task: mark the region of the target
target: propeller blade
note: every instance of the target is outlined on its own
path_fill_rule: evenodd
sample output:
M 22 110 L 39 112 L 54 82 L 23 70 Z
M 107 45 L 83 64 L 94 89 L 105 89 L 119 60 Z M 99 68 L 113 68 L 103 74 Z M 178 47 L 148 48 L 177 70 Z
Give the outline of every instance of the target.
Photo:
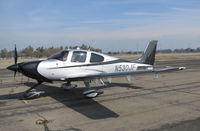
M 17 64 L 18 56 L 17 52 L 16 43 L 15 45 L 14 56 L 14 61 L 16 66 Z M 14 73 L 14 78 L 15 78 L 17 71 L 16 69 Z
M 14 56 L 14 61 L 16 65 L 17 63 L 18 55 L 17 54 L 16 43 L 15 45 Z
M 15 70 L 14 74 L 14 78 L 15 78 L 17 70 L 16 72 Z

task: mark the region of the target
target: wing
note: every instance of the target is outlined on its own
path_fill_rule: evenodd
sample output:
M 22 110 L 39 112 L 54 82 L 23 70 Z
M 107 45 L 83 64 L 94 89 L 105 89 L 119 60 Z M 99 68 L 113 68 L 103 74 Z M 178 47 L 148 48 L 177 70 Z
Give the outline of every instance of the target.
M 106 72 L 91 75 L 83 76 L 76 78 L 70 78 L 73 79 L 79 79 L 77 80 L 86 79 L 93 79 L 107 77 L 117 77 L 131 75 L 136 75 L 149 73 L 153 73 L 168 72 L 177 71 L 187 69 L 184 67 L 166 67 L 164 68 L 151 69 L 143 70 L 139 70 L 129 71 L 121 72 L 105 73 Z

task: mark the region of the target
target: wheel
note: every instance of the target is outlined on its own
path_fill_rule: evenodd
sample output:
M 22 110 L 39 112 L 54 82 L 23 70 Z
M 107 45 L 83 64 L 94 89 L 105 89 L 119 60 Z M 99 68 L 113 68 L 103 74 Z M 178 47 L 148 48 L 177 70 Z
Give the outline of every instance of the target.
M 69 90 L 70 90 L 77 87 L 77 85 L 73 84 L 69 84 L 65 83 L 61 85 L 61 88 L 68 91 Z

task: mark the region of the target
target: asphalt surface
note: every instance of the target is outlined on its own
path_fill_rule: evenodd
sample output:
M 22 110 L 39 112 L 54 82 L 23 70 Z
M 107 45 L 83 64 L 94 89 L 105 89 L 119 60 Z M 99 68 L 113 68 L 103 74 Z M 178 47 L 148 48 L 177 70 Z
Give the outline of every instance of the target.
M 96 130 L 111 131 L 134 131 L 199 131 L 200 129 L 200 60 L 192 60 L 188 61 L 157 62 L 157 65 L 182 66 L 188 67 L 187 69 L 182 71 L 159 74 L 159 78 L 157 80 L 154 74 L 142 75 L 132 77 L 132 82 L 128 83 L 125 78 L 114 78 L 112 84 L 109 84 L 105 87 L 99 84 L 93 83 L 90 86 L 103 89 L 105 93 L 93 99 L 87 99 L 81 94 L 85 89 L 82 82 L 77 82 L 78 87 L 69 91 L 65 91 L 60 88 L 61 83 L 55 83 L 51 84 L 45 83 L 39 86 L 36 90 L 45 91 L 45 93 L 39 98 L 25 101 L 21 100 L 22 93 L 36 82 L 17 73 L 15 80 L 13 77 L 15 75 L 11 72 L 5 69 L 0 70 L 0 130 L 3 131 L 11 130 L 30 131 L 36 130 L 41 131 L 92 131 Z

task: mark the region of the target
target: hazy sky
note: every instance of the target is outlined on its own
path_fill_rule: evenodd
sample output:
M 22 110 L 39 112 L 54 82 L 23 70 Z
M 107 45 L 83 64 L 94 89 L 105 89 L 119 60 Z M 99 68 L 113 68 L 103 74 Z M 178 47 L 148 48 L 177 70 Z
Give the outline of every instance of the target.
M 47 47 L 53 46 L 80 45 L 83 43 L 99 48 L 103 49 L 103 51 L 132 50 L 143 50 L 146 45 L 151 39 L 155 39 L 159 40 L 159 48 L 161 49 L 172 48 L 170 49 L 179 48 L 195 48 L 200 47 L 200 0 L 0 0 L 0 49 L 5 48 L 12 50 L 15 43 L 19 49 L 32 45 L 34 47 L 42 46 Z

